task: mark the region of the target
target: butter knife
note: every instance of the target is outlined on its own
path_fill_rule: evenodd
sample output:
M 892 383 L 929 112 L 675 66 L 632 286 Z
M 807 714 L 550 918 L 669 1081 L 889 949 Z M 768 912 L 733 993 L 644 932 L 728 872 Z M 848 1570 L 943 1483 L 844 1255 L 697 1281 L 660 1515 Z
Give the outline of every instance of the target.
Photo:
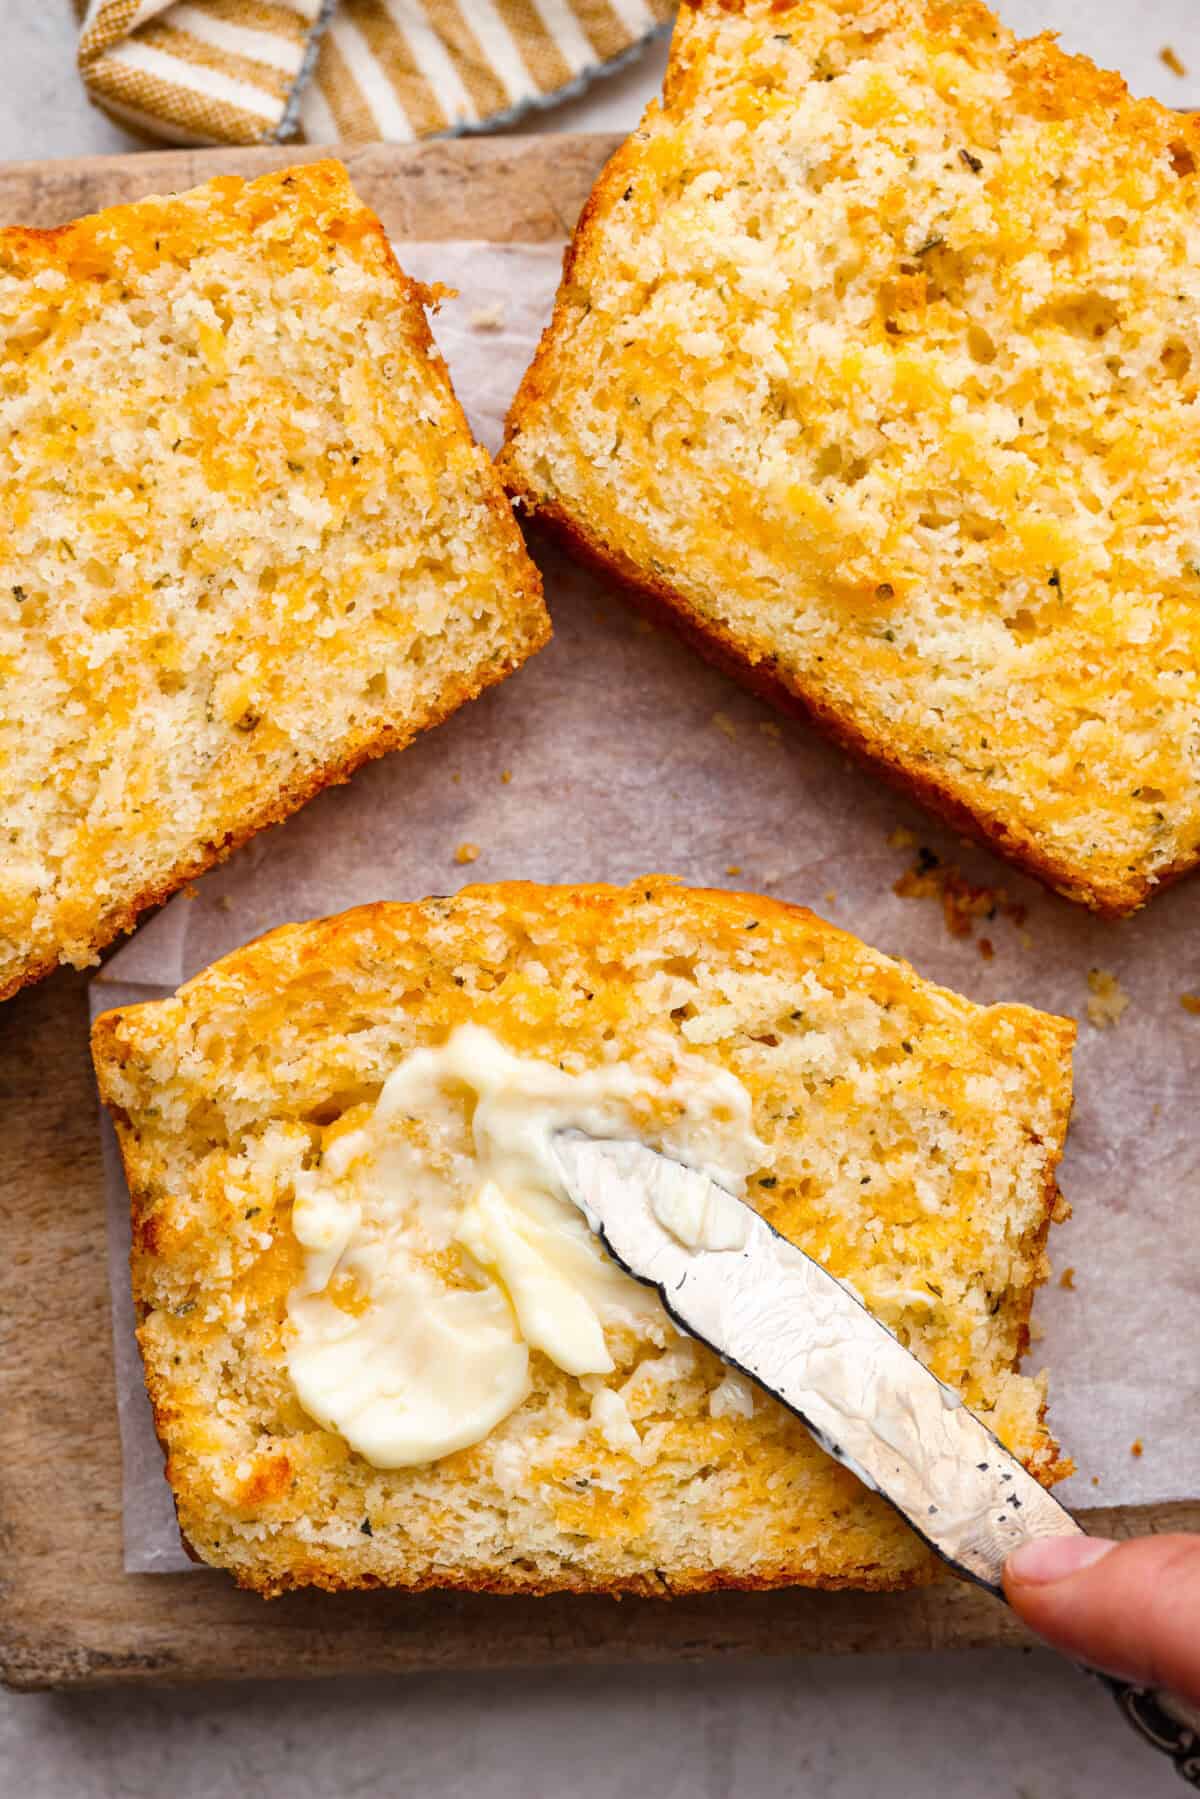
M 1002 1599 L 1004 1561 L 1021 1543 L 1036 1537 L 1084 1534 L 1069 1512 L 1007 1451 L 981 1421 L 877 1320 L 850 1289 L 713 1180 L 632 1140 L 601 1139 L 568 1129 L 553 1138 L 566 1190 L 615 1260 L 637 1280 L 657 1289 L 666 1310 L 683 1330 L 706 1344 L 798 1416 L 822 1449 L 889 1502 L 952 1570 Z M 1200 1789 L 1200 1716 L 1176 1696 L 1099 1675 L 1135 1729 L 1171 1757 L 1183 1777 Z

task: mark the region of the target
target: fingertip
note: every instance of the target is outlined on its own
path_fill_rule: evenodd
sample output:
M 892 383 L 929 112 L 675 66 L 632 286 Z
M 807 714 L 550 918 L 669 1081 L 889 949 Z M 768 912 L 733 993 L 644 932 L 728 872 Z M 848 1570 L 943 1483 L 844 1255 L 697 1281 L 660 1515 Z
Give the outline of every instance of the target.
M 1045 1586 L 1066 1579 L 1099 1561 L 1117 1547 L 1114 1541 L 1083 1535 L 1066 1537 L 1050 1537 L 1031 1539 L 1019 1547 L 1007 1560 L 1004 1571 L 1006 1585 Z

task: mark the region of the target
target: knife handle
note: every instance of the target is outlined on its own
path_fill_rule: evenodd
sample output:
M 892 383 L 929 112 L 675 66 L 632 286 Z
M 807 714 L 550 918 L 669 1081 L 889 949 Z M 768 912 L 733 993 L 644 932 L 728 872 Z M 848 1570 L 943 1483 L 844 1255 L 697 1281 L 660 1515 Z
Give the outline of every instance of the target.
M 1110 1694 L 1127 1722 L 1148 1744 L 1169 1757 L 1184 1780 L 1200 1791 L 1200 1710 L 1165 1689 L 1134 1684 L 1080 1663 L 1080 1670 L 1096 1679 Z M 1030 1537 L 1086 1534 L 1060 1502 L 1054 1501 L 1054 1511 L 1048 1509 L 1029 1533 Z M 1005 1600 L 1001 1562 L 993 1592 Z
M 1087 1668 L 1108 1690 L 1121 1712 L 1133 1729 L 1150 1745 L 1169 1756 L 1180 1776 L 1194 1788 L 1200 1791 L 1200 1711 L 1165 1690 L 1135 1685 Z
M 1128 1724 L 1146 1743 L 1169 1757 L 1184 1780 L 1200 1791 L 1200 1711 L 1166 1690 L 1128 1682 L 1080 1663 L 1080 1671 L 1092 1677 L 1109 1692 Z M 1085 1534 L 1065 1507 L 1055 1500 L 1058 1516 L 1048 1510 L 1029 1537 Z M 1005 1598 L 1001 1565 L 994 1590 L 1001 1599 Z
M 844 1285 L 725 1189 L 635 1140 L 600 1140 L 572 1128 L 554 1137 L 567 1192 L 618 1264 L 658 1293 L 669 1315 L 795 1414 L 825 1451 L 883 1496 L 953 1570 L 1003 1600 L 1003 1565 L 1023 1539 L 1084 1534 L 1075 1519 L 999 1441 Z M 1200 1720 L 1172 1695 L 1098 1675 L 1144 1740 L 1171 1757 L 1178 1771 L 1200 1791 Z M 706 1217 L 713 1204 L 745 1215 L 738 1240 L 711 1247 L 690 1244 L 664 1224 L 659 1202 L 677 1205 L 684 1196 L 683 1216 Z M 831 1396 L 819 1373 L 832 1356 L 853 1372 Z M 889 1423 L 885 1430 L 875 1418 L 881 1405 Z

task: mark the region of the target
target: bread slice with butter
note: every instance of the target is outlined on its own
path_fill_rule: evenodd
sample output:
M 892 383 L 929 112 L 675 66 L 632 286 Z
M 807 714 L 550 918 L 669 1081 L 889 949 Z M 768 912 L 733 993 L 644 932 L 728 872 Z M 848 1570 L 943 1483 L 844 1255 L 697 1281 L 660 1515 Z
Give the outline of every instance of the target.
M 425 292 L 401 273 L 378 220 L 356 197 L 341 164 L 317 161 L 250 181 L 226 176 L 188 193 L 119 207 L 50 232 L 0 231 L 0 509 L 0 999 L 64 961 L 81 966 L 146 908 L 370 757 L 398 747 L 522 663 L 550 634 L 538 578 L 485 452 L 474 443 L 424 319 Z
M 1072 1023 L 1017 1005 L 982 1007 L 936 986 L 802 909 L 750 895 L 689 890 L 657 876 L 624 888 L 497 884 L 418 904 L 380 904 L 276 931 L 221 960 L 168 999 L 105 1013 L 94 1026 L 95 1069 L 120 1140 L 133 1202 L 133 1281 L 146 1374 L 183 1534 L 195 1553 L 265 1595 L 303 1584 L 664 1593 L 788 1584 L 892 1589 L 930 1580 L 937 1564 L 885 1503 L 821 1453 L 795 1418 L 674 1328 L 650 1291 L 630 1283 L 553 1196 L 522 1191 L 532 1133 L 573 1116 L 595 1130 L 617 1127 L 698 1163 L 728 1166 L 751 1204 L 854 1288 L 1048 1485 L 1069 1470 L 1044 1422 L 1045 1381 L 1017 1373 L 1057 1195 L 1054 1176 L 1069 1118 Z
M 1200 120 L 1129 96 L 1122 81 L 1043 38 L 1019 41 L 975 0 L 683 0 L 663 95 L 604 171 L 579 222 L 550 326 L 511 410 L 501 474 L 531 514 L 753 689 L 814 722 L 897 784 L 1075 899 L 1111 917 L 1129 913 L 1200 858 L 1200 342 L 1195 323 L 1200 301 Z

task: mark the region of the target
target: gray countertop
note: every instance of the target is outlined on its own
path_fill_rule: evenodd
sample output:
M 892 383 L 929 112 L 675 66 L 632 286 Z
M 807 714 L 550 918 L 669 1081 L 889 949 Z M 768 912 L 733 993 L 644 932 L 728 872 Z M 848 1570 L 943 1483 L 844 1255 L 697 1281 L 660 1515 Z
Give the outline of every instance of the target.
M 644 1793 L 659 1799 L 858 1799 L 885 1792 L 889 1799 L 1123 1799 L 1182 1791 L 1174 1775 L 1136 1742 L 1099 1689 L 1047 1653 L 990 1653 L 619 1668 L 599 1674 L 563 1671 L 107 1693 L 66 1697 L 0 1695 L 0 1792 L 32 1799 L 183 1799 L 317 1799 L 419 1793 L 426 1799 L 619 1799 Z M 70 0 L 3 7 L 7 99 L 0 108 L 0 160 L 136 150 L 136 142 L 87 106 L 75 74 Z M 1200 9 L 1187 0 L 1000 0 L 1001 13 L 1019 30 L 1059 27 L 1068 43 L 1122 68 L 1135 87 L 1179 104 L 1200 105 Z M 658 48 L 640 63 L 538 121 L 547 129 L 622 129 L 633 122 L 660 75 L 664 52 Z M 1169 44 L 1195 73 L 1181 82 L 1158 58 Z
M 890 1799 L 1162 1799 L 1184 1790 L 1175 1774 L 1134 1738 L 1098 1687 L 1047 1655 L 993 1652 L 951 1656 L 832 1658 L 573 1673 L 567 1671 L 194 1689 L 116 1694 L 7 1697 L 0 1708 L 0 1791 L 26 1799 L 344 1799 L 420 1795 L 422 1799 Z

